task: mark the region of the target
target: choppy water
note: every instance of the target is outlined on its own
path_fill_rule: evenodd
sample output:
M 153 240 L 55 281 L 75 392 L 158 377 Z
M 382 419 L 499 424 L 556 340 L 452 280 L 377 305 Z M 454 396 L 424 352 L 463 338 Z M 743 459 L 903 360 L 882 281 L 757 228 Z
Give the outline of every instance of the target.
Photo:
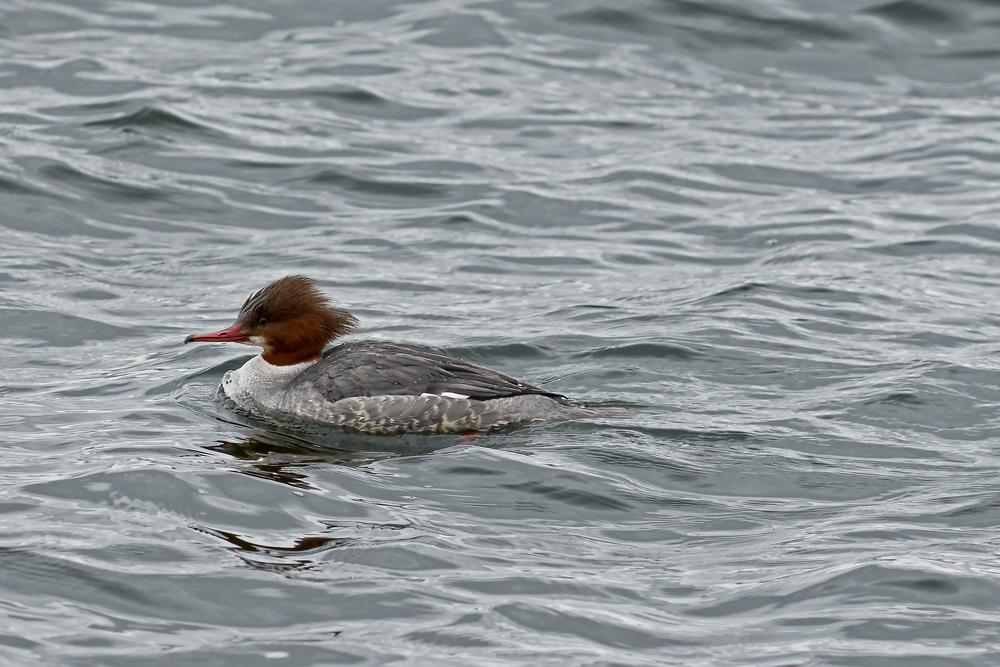
M 997 665 L 1000 634 L 1000 4 L 983 0 L 631 0 L 367 2 L 0 1 L 0 615 L 0 661 L 13 665 L 131 666 L 150 665 Z M 565 423 L 490 434 L 467 446 L 456 437 L 354 437 L 255 421 L 212 398 L 222 374 L 249 357 L 239 345 L 182 346 L 184 334 L 227 326 L 248 293 L 289 272 L 307 274 L 363 320 L 358 336 L 432 345 L 594 405 L 633 407 L 631 422 Z

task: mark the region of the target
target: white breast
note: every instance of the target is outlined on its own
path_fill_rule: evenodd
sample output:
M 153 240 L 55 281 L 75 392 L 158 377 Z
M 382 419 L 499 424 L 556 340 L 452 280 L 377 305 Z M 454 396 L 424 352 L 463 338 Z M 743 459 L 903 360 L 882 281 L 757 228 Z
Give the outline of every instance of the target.
M 288 405 L 292 381 L 303 371 L 317 362 L 312 361 L 286 366 L 275 366 L 264 360 L 259 354 L 245 363 L 241 368 L 226 373 L 221 384 L 224 393 L 237 404 L 245 408 L 262 410 L 266 412 L 289 412 Z

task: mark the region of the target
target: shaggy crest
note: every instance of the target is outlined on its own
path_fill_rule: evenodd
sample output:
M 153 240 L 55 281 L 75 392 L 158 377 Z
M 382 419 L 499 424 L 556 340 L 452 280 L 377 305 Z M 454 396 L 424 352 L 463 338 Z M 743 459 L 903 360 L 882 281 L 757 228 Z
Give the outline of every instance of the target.
M 241 333 L 246 335 L 265 348 L 263 358 L 273 365 L 287 365 L 318 358 L 327 343 L 354 330 L 359 322 L 348 311 L 331 307 L 329 298 L 316 287 L 314 281 L 306 277 L 293 275 L 279 279 L 249 297 L 242 307 L 236 321 L 242 325 Z

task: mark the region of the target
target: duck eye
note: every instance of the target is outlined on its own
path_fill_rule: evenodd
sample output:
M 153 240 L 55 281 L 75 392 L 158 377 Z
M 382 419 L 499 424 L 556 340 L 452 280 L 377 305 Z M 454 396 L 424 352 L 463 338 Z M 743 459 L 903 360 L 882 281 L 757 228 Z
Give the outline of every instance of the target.
M 258 321 L 258 325 L 263 325 L 267 323 L 267 318 L 261 317 Z

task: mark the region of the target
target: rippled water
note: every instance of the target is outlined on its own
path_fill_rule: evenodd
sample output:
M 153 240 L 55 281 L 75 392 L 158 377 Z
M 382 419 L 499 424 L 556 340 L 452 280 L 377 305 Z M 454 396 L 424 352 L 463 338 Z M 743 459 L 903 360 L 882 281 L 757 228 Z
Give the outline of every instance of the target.
M 367 2 L 4 0 L 0 4 L 0 453 L 0 661 L 18 665 L 977 665 L 1000 664 L 1000 355 L 1000 4 L 983 0 L 630 0 Z M 255 420 L 215 399 L 217 381 L 249 356 L 239 345 L 182 346 L 184 334 L 227 326 L 248 293 L 289 272 L 307 274 L 363 321 L 357 336 L 431 345 L 594 405 L 631 407 L 635 419 L 535 426 L 484 435 L 470 445 L 455 437 L 360 437 Z

